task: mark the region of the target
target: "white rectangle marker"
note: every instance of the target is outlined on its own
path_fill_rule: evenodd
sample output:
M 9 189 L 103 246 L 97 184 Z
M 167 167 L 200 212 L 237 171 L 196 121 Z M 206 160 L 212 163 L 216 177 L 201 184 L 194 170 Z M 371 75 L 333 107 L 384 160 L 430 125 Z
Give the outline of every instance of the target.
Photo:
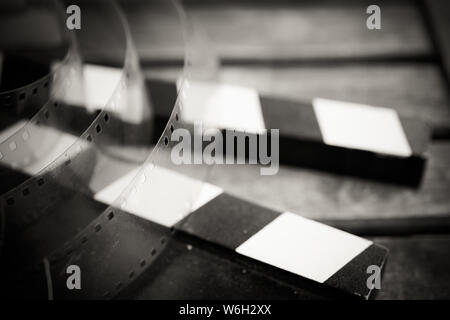
M 257 134 L 262 132 L 266 129 L 261 108 L 258 92 L 253 89 L 225 84 L 220 84 L 194 80 L 189 80 L 189 87 L 185 89 L 186 95 L 183 101 L 182 117 L 184 121 L 192 123 L 197 121 L 201 121 L 204 127 L 210 127 L 222 129 L 238 130 L 244 132 Z
M 236 251 L 241 254 L 279 268 L 321 283 L 325 281 L 372 244 L 372 242 L 345 232 L 311 220 L 303 218 L 290 212 L 285 212 L 271 222 L 239 246 Z
M 326 144 L 343 147 L 371 151 L 379 153 L 388 154 L 404 157 L 412 156 L 412 152 L 401 123 L 396 111 L 390 108 L 376 107 L 360 104 L 337 101 L 319 98 L 313 99 L 313 105 L 322 135 L 323 139 Z

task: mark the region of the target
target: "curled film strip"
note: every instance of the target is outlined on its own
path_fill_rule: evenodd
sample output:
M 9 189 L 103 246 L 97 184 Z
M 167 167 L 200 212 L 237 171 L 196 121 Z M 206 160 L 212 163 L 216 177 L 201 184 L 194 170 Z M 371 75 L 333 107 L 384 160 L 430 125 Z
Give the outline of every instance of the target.
M 70 62 L 56 63 L 55 71 L 47 76 L 52 79 L 53 90 L 40 109 L 32 118 L 7 137 L 2 144 L 2 161 L 11 177 L 1 198 L 4 235 L 4 246 L 2 254 L 3 294 L 9 296 L 47 298 L 112 298 L 133 281 L 153 262 L 164 248 L 176 227 L 195 205 L 208 170 L 206 165 L 173 164 L 171 150 L 175 144 L 170 137 L 173 132 L 183 126 L 179 118 L 182 107 L 181 99 L 177 99 L 165 128 L 154 145 L 151 105 L 147 101 L 136 53 L 131 40 L 129 28 L 120 9 L 116 4 L 104 1 L 80 2 L 84 14 L 100 14 L 97 23 L 104 23 L 116 42 L 122 42 L 123 62 L 120 69 L 90 68 L 105 75 L 112 71 L 117 81 L 108 101 L 100 107 L 90 105 L 88 90 L 105 92 L 104 81 L 86 87 L 87 66 L 83 64 L 83 81 L 74 87 L 73 77 L 77 78 L 77 68 Z M 153 11 L 163 16 L 175 16 L 180 22 L 178 41 L 184 41 L 183 13 L 176 3 L 165 1 L 152 1 Z M 83 270 L 83 290 L 69 290 L 67 283 L 67 270 L 72 265 Z M 191 60 L 186 54 L 184 75 L 179 90 L 180 96 L 189 96 L 188 75 Z M 28 96 L 35 83 L 9 93 L 12 101 L 19 101 L 21 89 Z M 151 30 L 150 34 L 157 34 L 165 30 Z M 104 39 L 95 39 L 99 44 Z
M 52 134 L 47 130 L 41 124 L 47 127 L 54 126 L 61 120 L 50 117 L 51 110 L 67 100 L 67 92 L 72 92 L 82 96 L 80 80 L 81 80 L 81 66 L 76 43 L 72 33 L 62 32 L 66 39 L 62 45 L 66 50 L 65 55 L 60 62 L 51 63 L 48 57 L 32 62 L 44 69 L 50 69 L 49 73 L 31 81 L 26 85 L 0 92 L 0 101 L 2 117 L 2 133 L 0 137 L 0 162 L 6 166 L 26 168 L 31 175 L 42 169 L 42 157 L 53 148 L 56 143 L 55 138 L 59 138 L 59 135 Z M 37 50 L 31 49 L 35 44 L 28 45 L 18 41 L 19 49 L 5 48 L 5 56 L 12 56 L 14 61 L 16 56 L 26 56 L 22 52 L 31 50 L 31 54 L 35 54 Z M 46 9 L 53 9 L 56 17 L 63 9 L 54 2 L 42 2 L 38 1 L 33 3 L 27 12 Z M 17 74 L 2 76 L 2 87 L 9 87 L 11 83 L 17 82 Z M 61 30 L 65 30 L 59 20 L 55 19 Z M 36 148 L 37 139 L 41 139 L 40 148 Z M 53 4 L 48 7 L 42 4 Z M 59 46 L 55 51 L 61 51 Z M 20 15 L 20 11 L 14 15 Z
M 73 34 L 67 31 L 61 18 L 64 12 L 63 8 L 57 1 L 35 1 L 24 7 L 18 5 L 2 12 L 2 29 L 9 30 L 15 30 L 19 29 L 18 21 L 28 27 L 33 25 L 33 14 L 37 14 L 51 21 L 50 26 L 55 29 L 56 37 L 60 42 L 52 43 L 40 49 L 32 32 L 19 32 L 19 36 L 13 32 L 9 37 L 2 36 L 2 54 L 7 57 L 5 64 L 12 61 L 12 68 L 19 67 L 15 62 L 23 63 L 24 60 L 33 58 L 32 62 L 26 63 L 26 69 L 21 72 L 2 72 L 2 89 L 7 88 L 0 93 L 1 113 L 2 121 L 0 139 L 0 161 L 2 173 L 1 194 L 6 193 L 10 189 L 25 181 L 27 175 L 33 175 L 39 172 L 47 165 L 64 149 L 76 140 L 62 139 L 63 135 L 57 133 L 56 128 L 63 124 L 60 112 L 55 112 L 59 106 L 66 105 L 68 92 L 83 97 L 81 85 L 81 64 L 76 41 Z M 30 77 L 26 70 L 33 69 L 39 69 L 41 73 L 32 73 Z M 25 175 L 19 175 L 12 173 L 19 168 Z M 42 70 L 48 70 L 47 74 L 42 74 Z M 14 87 L 18 82 L 22 85 Z

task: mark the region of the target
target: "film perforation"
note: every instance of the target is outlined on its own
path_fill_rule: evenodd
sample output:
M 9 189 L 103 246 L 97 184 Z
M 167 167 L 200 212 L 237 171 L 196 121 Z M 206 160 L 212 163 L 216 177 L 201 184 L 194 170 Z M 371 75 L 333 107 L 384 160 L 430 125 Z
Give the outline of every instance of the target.
M 13 232 L 20 234 L 25 250 L 39 248 L 28 257 L 12 257 L 12 264 L 26 262 L 14 276 L 39 277 L 39 272 L 32 274 L 27 272 L 42 270 L 42 261 L 48 261 L 56 298 L 77 297 L 77 293 L 65 290 L 65 271 L 70 265 L 79 263 L 85 274 L 95 278 L 96 287 L 87 288 L 79 297 L 98 298 L 112 298 L 143 273 L 165 248 L 175 230 L 174 222 L 160 210 L 170 204 L 173 216 L 185 217 L 199 189 L 208 168 L 202 168 L 193 174 L 197 180 L 185 184 L 175 182 L 191 170 L 185 167 L 173 165 L 170 158 L 170 149 L 175 143 L 169 138 L 176 128 L 183 128 L 180 119 L 181 99 L 177 99 L 166 125 L 151 145 L 148 140 L 152 127 L 153 110 L 148 108 L 137 56 L 126 21 L 118 5 L 100 2 L 95 4 L 111 15 L 112 26 L 120 36 L 123 31 L 123 64 L 110 72 L 118 72 L 120 76 L 104 104 L 88 106 L 84 94 L 73 96 L 78 86 L 85 86 L 80 80 L 82 69 L 86 68 L 79 56 L 77 41 L 73 37 L 65 55 L 45 77 L 12 91 L 0 93 L 1 106 L 7 105 L 24 124 L 0 143 L 0 159 L 10 167 L 24 171 L 28 178 L 12 186 L 0 199 L 6 206 L 1 210 Z M 165 10 L 178 17 L 180 13 L 171 2 L 157 1 L 156 10 Z M 103 274 L 90 258 L 91 253 L 104 262 L 104 267 L 113 275 L 108 279 L 102 278 Z M 120 247 L 111 249 L 111 257 L 103 254 L 100 248 L 110 242 L 117 243 Z M 139 247 L 133 252 L 126 251 L 131 236 Z M 42 237 L 44 245 L 32 244 L 30 240 L 33 234 Z M 123 156 L 129 152 L 139 154 L 134 162 Z M 81 115 L 87 119 L 77 123 L 75 116 Z M 180 28 L 180 40 L 185 41 L 184 29 Z M 109 191 L 108 186 L 119 184 L 117 190 Z M 40 143 L 47 143 L 48 149 L 40 149 Z M 111 259 L 123 259 L 123 266 Z M 76 212 L 81 200 L 84 208 Z M 183 96 L 188 96 L 186 90 L 182 89 Z M 28 111 L 27 118 L 21 118 Z M 142 98 L 137 93 L 144 93 Z

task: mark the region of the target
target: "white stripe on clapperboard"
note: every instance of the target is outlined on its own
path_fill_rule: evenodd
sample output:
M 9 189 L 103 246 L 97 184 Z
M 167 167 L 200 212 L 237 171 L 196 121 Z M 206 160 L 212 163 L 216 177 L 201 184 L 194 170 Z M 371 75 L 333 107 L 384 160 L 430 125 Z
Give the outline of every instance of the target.
M 388 154 L 404 157 L 410 156 L 412 152 L 400 120 L 396 111 L 392 109 L 326 99 L 316 98 L 313 102 L 314 111 L 325 143 L 330 145 L 371 151 L 379 153 Z
M 196 80 L 190 80 L 188 84 L 187 96 L 183 100 L 182 118 L 187 122 L 201 121 L 203 126 L 215 128 L 236 130 L 249 133 L 263 133 L 266 128 L 265 125 L 258 92 L 253 89 L 225 84 L 213 83 Z M 176 85 L 180 86 L 179 80 Z

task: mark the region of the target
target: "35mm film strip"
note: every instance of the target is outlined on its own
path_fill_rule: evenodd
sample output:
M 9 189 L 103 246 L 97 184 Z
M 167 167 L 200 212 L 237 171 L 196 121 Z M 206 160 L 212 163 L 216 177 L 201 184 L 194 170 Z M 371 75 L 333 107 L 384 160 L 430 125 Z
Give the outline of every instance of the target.
M 170 214 L 178 217 L 184 215 L 195 198 L 205 171 L 200 165 L 185 174 L 197 178 L 191 183 L 182 185 L 172 184 L 169 175 L 161 175 L 160 170 L 170 170 L 182 175 L 188 167 L 178 166 L 171 169 L 170 151 L 173 144 L 169 139 L 170 133 L 179 127 L 178 115 L 182 106 L 177 102 L 157 145 L 150 145 L 152 130 L 152 110 L 142 89 L 143 83 L 136 54 L 127 24 L 118 6 L 107 2 L 99 1 L 91 4 L 81 3 L 86 14 L 98 14 L 98 19 L 114 36 L 114 43 L 123 46 L 123 63 L 119 80 L 112 85 L 110 98 L 94 110 L 88 110 L 86 90 L 106 92 L 105 83 L 96 83 L 86 89 L 86 74 L 80 75 L 79 92 L 72 78 L 80 68 L 73 66 L 72 59 L 66 59 L 61 63 L 52 63 L 53 72 L 41 79 L 26 86 L 2 94 L 10 112 L 18 119 L 3 131 L 6 137 L 2 143 L 2 163 L 9 179 L 3 183 L 2 205 L 4 240 L 2 263 L 6 295 L 61 298 L 70 297 L 99 298 L 113 296 L 143 271 L 162 250 L 170 235 L 173 220 L 165 218 L 164 206 L 172 204 Z M 75 265 L 83 271 L 83 289 L 70 291 L 66 284 L 66 271 L 69 265 Z M 32 119 L 21 118 L 22 111 L 29 105 L 40 105 L 32 91 L 41 84 L 50 90 Z M 138 199 L 139 205 L 151 212 L 143 220 L 124 211 L 142 191 L 146 194 Z M 153 1 L 155 12 L 180 16 L 179 8 L 172 2 Z M 69 57 L 76 56 L 76 37 L 72 37 L 72 42 L 67 53 Z M 45 11 L 45 6 L 31 4 L 23 10 Z M 107 188 L 115 182 L 119 186 L 115 189 Z M 183 38 L 184 29 L 180 29 L 180 38 Z M 103 200 L 101 205 L 93 199 Z

